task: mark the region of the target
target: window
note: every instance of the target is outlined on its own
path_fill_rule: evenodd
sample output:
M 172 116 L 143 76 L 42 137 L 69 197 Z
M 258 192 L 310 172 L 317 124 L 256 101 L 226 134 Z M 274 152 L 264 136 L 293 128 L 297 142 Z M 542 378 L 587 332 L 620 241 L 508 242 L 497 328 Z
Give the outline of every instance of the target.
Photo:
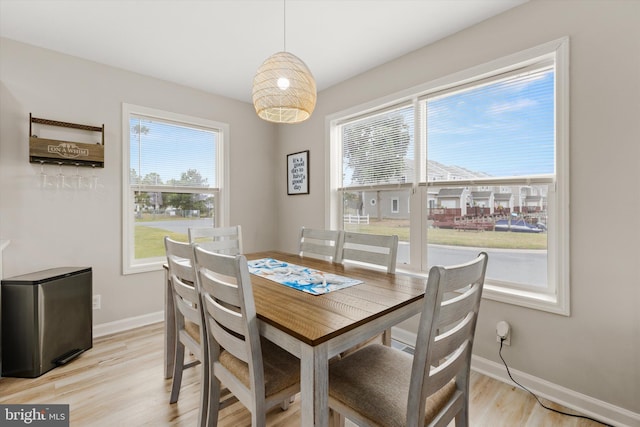
M 125 274 L 159 269 L 166 260 L 163 238 L 167 235 L 177 240 L 187 241 L 188 228 L 196 226 L 217 226 L 225 224 L 228 208 L 227 195 L 224 189 L 226 169 L 224 151 L 228 126 L 224 124 L 123 103 L 123 199 L 123 269 Z
M 398 212 L 399 214 L 399 199 L 396 197 L 392 198 L 391 199 L 391 213 L 397 214 Z
M 340 165 L 332 165 L 330 217 L 335 220 L 332 226 L 379 234 L 398 234 L 400 242 L 398 253 L 398 269 L 426 271 L 433 265 L 448 265 L 472 259 L 481 249 L 490 253 L 484 296 L 497 300 L 569 315 L 568 196 L 568 39 L 562 39 L 426 84 L 412 94 L 396 99 L 391 97 L 329 117 L 331 159 L 337 159 Z M 365 224 L 338 223 L 345 213 L 369 214 L 370 221 Z M 400 205 L 399 199 L 409 199 L 407 207 Z M 367 205 L 363 200 L 376 201 Z

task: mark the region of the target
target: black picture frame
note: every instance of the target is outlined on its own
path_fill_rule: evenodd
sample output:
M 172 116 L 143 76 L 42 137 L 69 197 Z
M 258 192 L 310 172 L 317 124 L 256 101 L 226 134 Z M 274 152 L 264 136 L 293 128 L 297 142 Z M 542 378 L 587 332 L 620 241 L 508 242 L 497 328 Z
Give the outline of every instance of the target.
M 309 194 L 310 177 L 309 172 L 309 157 L 310 151 L 308 150 L 294 153 L 286 155 L 287 173 L 287 195 L 294 195 Z

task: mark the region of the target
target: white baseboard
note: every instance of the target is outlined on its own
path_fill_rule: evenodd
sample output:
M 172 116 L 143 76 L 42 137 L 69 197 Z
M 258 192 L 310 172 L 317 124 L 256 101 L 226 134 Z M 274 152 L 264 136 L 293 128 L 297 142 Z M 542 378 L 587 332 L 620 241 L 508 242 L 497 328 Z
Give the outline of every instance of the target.
M 143 326 L 164 321 L 164 311 L 161 311 L 144 315 L 124 319 L 112 322 L 105 323 L 93 326 L 93 337 L 95 338 L 132 329 Z
M 640 427 L 640 414 L 627 410 L 558 385 L 526 373 L 510 368 L 511 373 L 517 381 L 538 396 L 544 398 L 598 420 L 619 427 Z M 485 358 L 473 355 L 471 369 L 479 373 L 511 385 L 515 385 L 509 377 L 503 364 L 497 363 Z M 416 334 L 397 328 L 392 328 L 392 338 L 408 345 L 414 345 L 416 338 Z
M 415 347 L 416 339 L 416 334 L 400 328 L 396 327 L 392 327 L 392 339 L 393 339 L 402 343 L 408 345 Z
M 640 414 L 627 410 L 558 385 L 515 369 L 509 368 L 510 372 L 518 382 L 538 396 L 552 401 L 556 403 L 601 421 L 615 426 L 624 427 L 640 426 Z M 503 364 L 499 363 L 474 355 L 472 359 L 472 370 L 509 384 L 513 384 L 507 373 Z

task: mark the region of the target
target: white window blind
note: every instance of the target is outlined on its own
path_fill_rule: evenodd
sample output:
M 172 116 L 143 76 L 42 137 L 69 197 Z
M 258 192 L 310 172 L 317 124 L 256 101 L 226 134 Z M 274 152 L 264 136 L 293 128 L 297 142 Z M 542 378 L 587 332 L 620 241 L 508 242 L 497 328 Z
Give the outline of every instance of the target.
M 191 126 L 182 125 L 159 119 L 136 115 L 132 115 L 130 119 L 130 185 L 142 190 L 146 188 L 159 187 L 171 187 L 175 188 L 190 187 L 213 189 L 217 187 L 216 161 L 217 145 L 219 136 L 217 131 Z
M 552 67 L 540 69 L 451 92 L 428 97 L 426 101 L 427 121 L 427 182 L 487 180 L 494 178 L 522 178 L 549 177 L 555 173 L 554 85 L 554 72 Z
M 342 168 L 343 172 L 342 187 L 346 189 L 351 189 L 389 184 L 397 184 L 412 183 L 414 179 L 413 153 L 414 149 L 414 108 L 411 104 L 379 113 L 359 118 L 345 122 L 341 127 L 342 149 Z

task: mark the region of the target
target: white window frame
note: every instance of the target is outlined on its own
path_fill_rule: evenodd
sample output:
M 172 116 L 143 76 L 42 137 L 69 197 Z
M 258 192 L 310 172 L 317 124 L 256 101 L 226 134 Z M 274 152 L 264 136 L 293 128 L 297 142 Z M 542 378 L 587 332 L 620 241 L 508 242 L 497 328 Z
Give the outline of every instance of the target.
M 124 275 L 144 272 L 161 270 L 167 258 L 163 257 L 148 258 L 136 261 L 134 257 L 134 232 L 135 222 L 132 213 L 135 207 L 135 202 L 129 181 L 130 177 L 130 130 L 129 121 L 132 115 L 144 116 L 185 125 L 215 130 L 218 134 L 218 139 L 216 145 L 216 188 L 204 190 L 200 188 L 195 189 L 179 188 L 179 192 L 196 192 L 200 193 L 207 192 L 215 194 L 216 204 L 216 218 L 218 227 L 227 225 L 229 216 L 229 195 L 227 190 L 229 183 L 229 163 L 228 154 L 229 128 L 228 124 L 205 119 L 132 104 L 122 103 L 122 109 L 122 220 L 122 269 Z M 148 187 L 147 190 L 163 192 L 171 191 L 173 187 Z
M 550 292 L 540 292 L 494 283 L 485 283 L 483 298 L 568 316 L 570 312 L 570 281 L 569 150 L 569 37 L 559 39 L 467 69 L 403 91 L 327 116 L 325 123 L 326 138 L 325 157 L 327 168 L 327 192 L 325 199 L 327 226 L 331 228 L 339 227 L 342 207 L 339 190 L 342 171 L 340 163 L 334 159 L 342 159 L 339 125 L 347 120 L 407 102 L 413 102 L 415 106 L 415 158 L 416 182 L 411 193 L 411 236 L 410 273 L 416 271 L 425 272 L 426 268 L 426 232 L 427 222 L 422 210 L 426 205 L 426 186 L 418 184 L 426 182 L 426 170 L 421 165 L 426 165 L 426 150 L 419 142 L 426 129 L 420 121 L 420 99 L 432 93 L 467 84 L 521 67 L 532 65 L 544 59 L 552 59 L 555 64 L 555 115 L 556 159 L 555 182 L 551 183 L 548 197 L 549 209 L 549 221 L 547 269 Z M 469 185 L 495 185 L 498 183 L 473 183 Z

